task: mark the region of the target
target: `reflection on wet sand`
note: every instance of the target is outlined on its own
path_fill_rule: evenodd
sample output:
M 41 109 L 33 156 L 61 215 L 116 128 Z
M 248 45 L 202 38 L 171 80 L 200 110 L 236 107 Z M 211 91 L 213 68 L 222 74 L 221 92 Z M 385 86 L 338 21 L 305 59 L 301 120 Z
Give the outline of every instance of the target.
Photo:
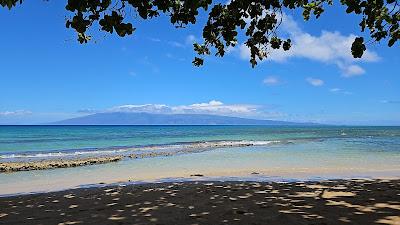
M 114 186 L 71 190 L 60 192 L 0 198 L 0 224 L 6 224 L 90 224 L 236 224 L 388 224 L 400 224 L 400 180 L 334 180 L 332 181 L 284 183 L 242 182 L 193 182 Z

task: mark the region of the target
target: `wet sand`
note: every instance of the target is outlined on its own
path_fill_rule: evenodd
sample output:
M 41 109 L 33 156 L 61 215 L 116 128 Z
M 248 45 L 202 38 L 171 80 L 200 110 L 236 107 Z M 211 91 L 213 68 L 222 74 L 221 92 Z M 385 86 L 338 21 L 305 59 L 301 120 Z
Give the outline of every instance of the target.
M 71 224 L 170 224 L 174 225 L 189 224 L 315 224 L 400 224 L 400 180 L 333 180 L 331 181 L 285 183 L 240 182 L 198 182 L 168 183 L 102 187 L 79 189 L 57 192 L 0 198 L 0 224 L 58 224 L 62 225 Z

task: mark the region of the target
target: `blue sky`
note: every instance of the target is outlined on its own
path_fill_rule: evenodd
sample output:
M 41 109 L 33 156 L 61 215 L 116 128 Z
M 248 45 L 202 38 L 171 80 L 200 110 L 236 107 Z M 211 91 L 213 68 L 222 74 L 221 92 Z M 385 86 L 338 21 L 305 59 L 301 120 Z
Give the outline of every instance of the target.
M 35 2 L 27 1 L 13 10 L 0 9 L 0 26 L 2 30 L 0 37 L 0 124 L 37 124 L 99 112 L 118 111 L 168 113 L 203 113 L 280 120 L 317 122 L 333 124 L 400 125 L 400 75 L 398 71 L 400 60 L 399 43 L 388 49 L 385 42 L 368 45 L 368 50 L 362 60 L 351 59 L 349 46 L 355 35 L 359 34 L 358 17 L 346 15 L 339 5 L 327 9 L 320 19 L 304 22 L 298 11 L 285 12 L 283 25 L 280 29 L 281 34 L 295 41 L 292 50 L 285 53 L 273 52 L 270 59 L 262 62 L 253 70 L 248 61 L 248 51 L 242 44 L 243 40 L 223 58 L 207 57 L 204 67 L 196 68 L 190 63 L 195 55 L 192 46 L 193 40 L 200 40 L 205 18 L 204 12 L 199 18 L 199 22 L 184 29 L 175 29 L 164 16 L 150 21 L 133 20 L 133 25 L 138 28 L 132 36 L 121 38 L 108 34 L 100 33 L 95 29 L 90 30 L 94 41 L 85 45 L 78 44 L 73 30 L 65 29 L 65 11 L 63 1 Z

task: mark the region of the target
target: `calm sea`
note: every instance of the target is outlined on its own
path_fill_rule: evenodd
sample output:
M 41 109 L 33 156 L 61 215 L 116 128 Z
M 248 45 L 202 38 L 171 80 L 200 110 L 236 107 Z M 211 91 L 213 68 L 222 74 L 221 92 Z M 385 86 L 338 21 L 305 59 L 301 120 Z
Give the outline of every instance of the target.
M 173 145 L 178 148 L 180 144 L 186 144 L 201 142 L 230 141 L 247 141 L 256 145 L 269 144 L 285 144 L 290 145 L 307 142 L 328 142 L 333 144 L 332 149 L 343 150 L 348 150 L 385 153 L 400 153 L 400 127 L 338 127 L 334 126 L 320 127 L 286 127 L 264 126 L 0 126 L 0 159 L 4 160 L 15 158 L 51 157 L 76 154 L 80 155 L 102 153 L 110 153 L 132 147 L 140 147 L 153 146 L 156 150 L 157 146 Z
M 341 127 L 337 126 L 315 127 L 230 126 L 0 126 L 0 161 L 37 160 L 70 157 L 94 157 L 98 155 L 128 154 L 143 149 L 154 151 L 175 151 L 183 148 L 192 149 L 201 148 L 201 151 L 184 151 L 169 157 L 159 157 L 139 159 L 124 158 L 120 162 L 70 168 L 9 173 L 0 173 L 0 195 L 41 191 L 49 191 L 99 183 L 110 183 L 124 181 L 173 180 L 177 178 L 190 178 L 194 174 L 202 174 L 206 177 L 222 177 L 239 181 L 244 177 L 257 180 L 298 179 L 329 179 L 363 177 L 371 178 L 390 177 L 400 178 L 400 127 Z

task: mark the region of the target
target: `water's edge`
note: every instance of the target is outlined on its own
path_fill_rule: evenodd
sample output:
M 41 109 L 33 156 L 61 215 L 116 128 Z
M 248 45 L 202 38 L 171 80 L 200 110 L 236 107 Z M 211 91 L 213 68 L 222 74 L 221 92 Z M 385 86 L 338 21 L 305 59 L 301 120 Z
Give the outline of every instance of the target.
M 96 188 L 115 187 L 122 186 L 154 184 L 171 183 L 196 182 L 251 182 L 274 183 L 287 183 L 310 182 L 316 182 L 348 180 L 361 180 L 365 181 L 382 180 L 399 180 L 399 177 L 381 177 L 361 176 L 339 177 L 315 177 L 295 178 L 291 178 L 276 176 L 255 175 L 249 176 L 230 176 L 210 177 L 195 175 L 192 177 L 175 177 L 152 180 L 125 181 L 109 183 L 100 183 L 79 185 L 74 187 L 50 190 L 48 191 L 40 191 L 24 192 L 8 194 L 0 194 L 0 198 L 18 196 L 30 195 L 45 194 L 65 191 L 70 190 L 89 189 Z

